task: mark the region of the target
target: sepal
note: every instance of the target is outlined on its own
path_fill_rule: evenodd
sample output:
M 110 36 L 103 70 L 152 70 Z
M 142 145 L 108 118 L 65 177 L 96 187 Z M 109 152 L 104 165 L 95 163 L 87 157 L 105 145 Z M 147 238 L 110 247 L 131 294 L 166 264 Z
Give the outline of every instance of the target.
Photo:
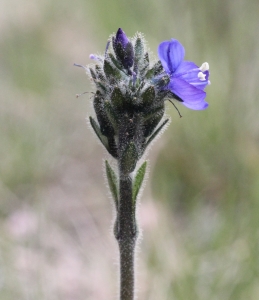
M 161 63 L 161 61 L 159 61 L 155 63 L 152 68 L 148 70 L 145 77 L 148 79 L 149 79 L 162 73 L 163 71 L 163 67 Z
M 140 73 L 141 73 L 142 76 L 146 73 L 147 69 L 148 69 L 150 60 L 149 59 L 149 55 L 147 51 L 144 55 L 144 62 L 143 67 Z
M 114 136 L 115 132 L 114 133 L 114 129 L 109 119 L 105 110 L 104 100 L 100 92 L 97 90 L 93 100 L 94 108 L 100 127 L 101 133 L 106 136 L 109 137 Z
M 123 67 L 120 61 L 116 59 L 114 55 L 112 53 L 108 53 L 108 56 L 111 61 L 117 69 L 122 70 Z
M 93 69 L 89 67 L 89 69 L 91 76 L 93 79 L 94 80 L 98 79 L 97 78 L 97 77 Z
M 157 88 L 161 89 L 165 87 L 169 84 L 170 80 L 170 77 L 167 75 L 160 76 L 162 75 L 159 76 L 153 79 L 153 82 Z
M 143 93 L 141 95 L 141 99 L 144 106 L 144 107 L 148 107 L 154 102 L 156 95 L 155 89 L 154 86 L 149 86 L 149 87 L 145 89 Z
M 121 78 L 120 72 L 117 68 L 113 66 L 109 60 L 105 59 L 104 62 L 104 67 L 103 65 L 105 76 L 106 74 L 106 78 L 114 83 L 113 81 L 116 80 L 120 80 Z
M 112 125 L 116 133 L 117 133 L 118 127 L 118 118 L 119 120 L 118 116 L 115 111 L 110 101 L 106 100 L 104 106 L 105 106 L 105 110 L 107 114 L 108 118 Z
M 105 82 L 105 76 L 102 69 L 99 65 L 96 65 L 95 67 L 95 71 L 97 79 L 103 82 Z
M 112 92 L 111 97 L 111 102 L 116 110 L 121 111 L 122 111 L 125 105 L 125 100 L 123 95 L 119 87 L 115 87 Z

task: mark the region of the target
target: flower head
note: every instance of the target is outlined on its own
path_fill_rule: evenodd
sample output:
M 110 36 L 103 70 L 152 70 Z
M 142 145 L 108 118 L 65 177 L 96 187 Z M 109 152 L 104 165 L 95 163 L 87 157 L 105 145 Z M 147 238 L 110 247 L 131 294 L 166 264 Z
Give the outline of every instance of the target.
M 205 62 L 200 68 L 192 62 L 184 61 L 184 47 L 176 40 L 162 42 L 158 48 L 159 61 L 150 62 L 149 55 L 143 35 L 138 32 L 133 39 L 128 37 L 120 27 L 117 32 L 108 41 L 103 55 L 90 54 L 90 58 L 97 62 L 86 67 L 76 64 L 74 65 L 85 68 L 96 88 L 93 99 L 93 104 L 96 116 L 96 120 L 90 116 L 90 124 L 103 145 L 112 156 L 122 162 L 120 168 L 125 173 L 132 172 L 137 162 L 142 156 L 148 146 L 170 120 L 165 118 L 165 101 L 173 98 L 180 101 L 187 107 L 196 110 L 205 109 L 208 105 L 205 101 L 206 94 L 204 90 L 209 83 L 209 65 Z M 119 144 L 120 138 L 123 144 Z
M 199 68 L 195 63 L 183 60 L 184 58 L 185 52 L 184 48 L 181 43 L 174 39 L 163 42 L 159 45 L 158 50 L 158 55 L 165 71 L 170 77 L 170 81 L 167 87 L 173 94 L 182 100 L 182 104 L 191 109 L 198 110 L 204 109 L 208 107 L 208 103 L 205 101 L 206 93 L 204 90 L 207 85 L 210 84 L 209 80 L 209 64 L 205 62 Z

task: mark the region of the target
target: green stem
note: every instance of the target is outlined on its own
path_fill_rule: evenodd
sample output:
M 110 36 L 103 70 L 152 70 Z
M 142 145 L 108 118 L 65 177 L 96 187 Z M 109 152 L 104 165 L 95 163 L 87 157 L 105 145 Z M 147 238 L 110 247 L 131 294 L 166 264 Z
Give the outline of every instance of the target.
M 120 175 L 120 196 L 119 203 L 117 220 L 116 237 L 119 245 L 120 255 L 120 300 L 134 300 L 134 259 L 135 247 L 137 236 L 137 230 L 135 216 L 135 208 L 133 204 L 132 197 L 132 181 L 130 176 Z

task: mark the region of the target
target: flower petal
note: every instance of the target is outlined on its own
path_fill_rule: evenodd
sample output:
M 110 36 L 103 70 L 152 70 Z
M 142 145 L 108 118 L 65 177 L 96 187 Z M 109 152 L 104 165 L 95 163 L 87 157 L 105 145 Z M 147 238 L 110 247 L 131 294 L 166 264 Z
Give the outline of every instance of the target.
M 208 105 L 204 100 L 206 96 L 206 93 L 200 89 L 199 89 L 185 81 L 179 78 L 171 78 L 171 80 L 168 86 L 171 91 L 183 100 L 182 104 L 189 108 L 194 109 L 194 110 L 205 109 Z
M 166 41 L 161 43 L 158 47 L 158 55 L 164 68 L 166 72 L 172 75 L 176 70 L 183 60 L 185 53 L 184 47 L 181 44 L 181 43 L 174 39 L 170 40 L 172 41 Z
M 168 56 L 169 46 L 170 42 L 169 41 L 165 41 L 165 42 L 160 43 L 158 47 L 158 55 L 163 67 L 165 71 L 169 74 L 171 73 L 171 69 L 170 71 L 169 66 L 170 65 Z
M 187 61 L 183 61 L 178 67 L 174 75 L 175 76 L 177 77 L 181 75 L 182 74 L 187 73 L 193 70 L 197 72 L 197 75 L 199 71 L 200 73 L 200 70 L 198 66 L 193 62 Z
M 198 104 L 191 104 L 183 102 L 181 103 L 188 108 L 192 109 L 193 110 L 203 110 L 207 108 L 208 107 L 208 103 L 205 101 L 203 101 Z

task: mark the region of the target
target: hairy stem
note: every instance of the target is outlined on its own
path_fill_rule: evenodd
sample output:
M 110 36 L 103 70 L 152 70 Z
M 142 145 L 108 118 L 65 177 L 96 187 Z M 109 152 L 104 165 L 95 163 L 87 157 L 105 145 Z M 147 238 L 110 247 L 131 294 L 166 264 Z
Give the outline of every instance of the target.
M 135 217 L 135 210 L 132 199 L 132 181 L 130 176 L 120 175 L 120 195 L 116 227 L 116 237 L 119 245 L 120 257 L 120 300 L 134 300 L 134 256 L 135 246 L 137 235 L 137 231 Z

